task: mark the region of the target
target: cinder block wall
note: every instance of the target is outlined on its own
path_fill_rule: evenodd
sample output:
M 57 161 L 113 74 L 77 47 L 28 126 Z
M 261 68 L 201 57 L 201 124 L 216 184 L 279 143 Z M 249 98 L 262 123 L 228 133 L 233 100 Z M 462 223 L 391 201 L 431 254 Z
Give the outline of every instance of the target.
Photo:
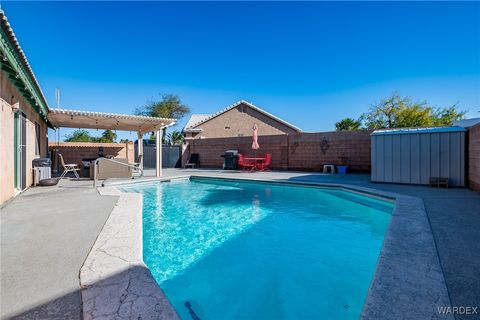
M 480 193 L 480 123 L 475 126 L 470 128 L 468 132 L 468 166 L 469 168 L 468 175 L 469 184 L 470 188 Z
M 106 156 L 111 155 L 117 158 L 127 158 L 130 163 L 134 161 L 134 148 L 132 142 L 126 143 L 100 143 L 66 142 L 60 142 L 57 146 L 57 142 L 49 142 L 49 150 L 53 150 L 58 148 L 59 152 L 63 156 L 65 163 L 70 163 L 81 164 L 82 158 L 94 158 L 98 157 L 99 150 L 100 146 L 104 148 L 104 153 Z M 52 164 L 53 168 L 57 168 L 53 160 Z
M 355 131 L 353 132 L 297 133 L 293 134 L 259 136 L 260 149 L 257 151 L 257 155 L 272 154 L 272 164 L 271 168 L 275 169 L 309 171 L 320 171 L 324 164 L 347 164 L 353 172 L 370 172 L 370 131 Z M 191 153 L 199 153 L 202 167 L 220 168 L 224 162 L 221 156 L 226 150 L 235 149 L 248 156 L 253 156 L 255 152 L 251 149 L 252 137 L 233 137 L 231 138 L 217 138 L 193 140 L 189 142 L 188 149 L 184 154 L 187 158 Z

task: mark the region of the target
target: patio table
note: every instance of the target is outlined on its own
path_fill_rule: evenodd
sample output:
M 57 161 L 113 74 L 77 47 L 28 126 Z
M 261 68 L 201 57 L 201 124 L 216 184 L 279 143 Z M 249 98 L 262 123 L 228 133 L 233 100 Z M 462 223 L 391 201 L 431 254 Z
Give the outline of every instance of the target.
M 258 170 L 258 164 L 265 160 L 265 158 L 263 157 L 245 157 L 244 159 L 248 161 L 252 161 L 253 162 L 253 166 L 252 167 L 251 172 Z

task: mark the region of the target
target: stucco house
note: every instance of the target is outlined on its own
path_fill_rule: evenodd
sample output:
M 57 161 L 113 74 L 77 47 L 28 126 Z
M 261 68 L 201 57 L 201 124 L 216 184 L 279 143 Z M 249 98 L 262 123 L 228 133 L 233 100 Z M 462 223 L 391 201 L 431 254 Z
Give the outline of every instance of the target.
M 47 118 L 48 110 L 48 105 L 24 53 L 20 46 L 12 29 L 3 11 L 0 10 L 0 134 L 0 205 L 25 189 L 33 183 L 32 159 L 40 157 L 46 157 L 48 150 L 47 142 L 48 122 Z
M 257 123 L 259 135 L 276 135 L 296 133 L 301 132 L 301 129 L 291 124 L 244 100 L 241 100 L 212 115 L 204 114 L 193 114 L 182 131 L 186 140 L 210 138 L 219 138 L 248 136 L 252 135 L 252 126 Z

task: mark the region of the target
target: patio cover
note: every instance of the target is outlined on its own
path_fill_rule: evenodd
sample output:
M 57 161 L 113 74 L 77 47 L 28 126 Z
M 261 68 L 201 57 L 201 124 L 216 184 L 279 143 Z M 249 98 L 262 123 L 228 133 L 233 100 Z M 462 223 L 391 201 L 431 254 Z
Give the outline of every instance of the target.
M 128 131 L 136 131 L 138 136 L 138 145 L 139 155 L 143 155 L 143 133 L 156 131 L 156 151 L 157 155 L 156 172 L 156 176 L 161 176 L 162 172 L 161 163 L 162 163 L 161 130 L 164 128 L 175 124 L 175 119 L 143 116 L 109 113 L 85 111 L 62 109 L 49 109 L 48 118 L 52 125 L 57 128 L 63 127 L 72 128 L 106 129 Z M 143 169 L 143 156 L 140 164 Z
M 147 132 L 156 131 L 174 124 L 175 123 L 175 119 L 153 117 L 121 114 L 97 112 L 73 110 L 61 109 L 50 109 L 49 111 L 48 118 L 53 126 L 57 127 L 102 129 L 134 131 L 145 133 Z

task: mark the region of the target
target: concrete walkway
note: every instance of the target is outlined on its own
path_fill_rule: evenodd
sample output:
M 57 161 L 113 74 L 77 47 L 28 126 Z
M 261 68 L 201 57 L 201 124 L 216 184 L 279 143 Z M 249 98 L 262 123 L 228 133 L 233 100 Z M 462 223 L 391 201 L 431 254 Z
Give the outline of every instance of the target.
M 14 318 L 29 319 L 81 319 L 81 298 L 79 288 L 79 271 L 95 240 L 116 202 L 117 197 L 102 197 L 93 189 L 90 181 L 76 181 L 62 180 L 57 187 L 32 188 L 16 198 L 1 209 L 0 221 L 1 235 L 1 285 L 0 298 L 2 319 Z
M 101 197 L 93 189 L 90 181 L 63 181 L 58 187 L 34 188 L 21 195 L 3 208 L 0 216 L 1 240 L 1 318 L 14 317 L 44 319 L 75 319 L 81 317 L 78 273 L 87 255 L 116 201 L 116 197 Z M 326 175 L 314 173 L 294 172 L 244 173 L 218 170 L 195 170 L 165 169 L 164 177 L 191 175 L 256 178 L 268 177 L 280 180 L 323 182 L 353 184 L 419 197 L 424 200 L 453 306 L 480 306 L 480 256 L 476 253 L 480 239 L 480 195 L 467 189 L 434 189 L 428 187 L 369 183 L 369 175 Z M 145 180 L 152 179 L 153 173 L 147 170 Z M 457 319 L 475 319 L 472 315 Z

